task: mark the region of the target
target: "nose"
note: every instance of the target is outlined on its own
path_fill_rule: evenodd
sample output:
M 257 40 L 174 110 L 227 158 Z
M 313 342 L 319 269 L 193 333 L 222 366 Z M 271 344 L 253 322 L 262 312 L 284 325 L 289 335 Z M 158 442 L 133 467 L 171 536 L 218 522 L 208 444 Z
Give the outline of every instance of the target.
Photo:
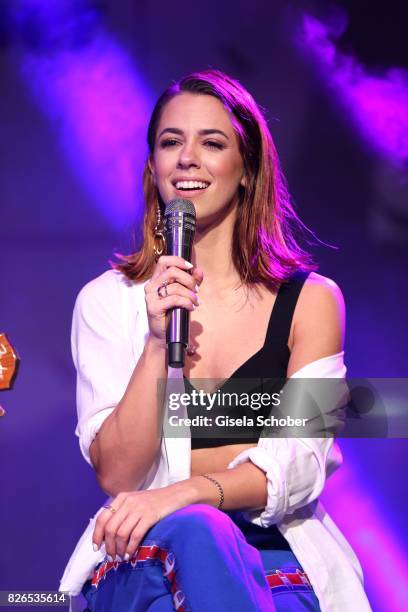
M 199 168 L 201 164 L 198 151 L 196 147 L 193 142 L 185 143 L 183 147 L 181 147 L 179 155 L 178 163 L 178 167 L 183 169 L 193 167 Z

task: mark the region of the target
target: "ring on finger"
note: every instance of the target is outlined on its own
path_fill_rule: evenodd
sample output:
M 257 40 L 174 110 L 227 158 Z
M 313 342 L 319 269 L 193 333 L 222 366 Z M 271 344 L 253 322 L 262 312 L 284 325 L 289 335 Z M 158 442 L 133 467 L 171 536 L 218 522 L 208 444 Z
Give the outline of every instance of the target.
M 103 507 L 103 508 L 109 510 L 113 515 L 116 511 L 117 510 L 110 505 L 106 505 L 104 506 Z
M 157 289 L 157 292 L 160 299 L 162 299 L 169 296 L 168 292 L 167 287 L 169 285 L 169 281 L 167 280 L 162 283 L 161 283 Z M 164 289 L 164 295 L 163 292 L 162 292 Z

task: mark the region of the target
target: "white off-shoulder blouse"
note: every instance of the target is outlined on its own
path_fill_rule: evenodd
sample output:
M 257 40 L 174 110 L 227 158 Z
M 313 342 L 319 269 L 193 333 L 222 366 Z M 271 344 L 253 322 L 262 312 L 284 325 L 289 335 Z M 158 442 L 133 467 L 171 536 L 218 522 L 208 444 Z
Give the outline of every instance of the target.
M 361 566 L 351 547 L 318 500 L 326 479 L 342 462 L 340 450 L 332 438 L 274 438 L 261 436 L 256 447 L 243 450 L 228 466 L 228 470 L 246 461 L 251 461 L 265 472 L 267 479 L 267 507 L 244 512 L 245 519 L 263 527 L 276 524 L 307 574 L 318 598 L 322 612 L 365 612 L 371 609 L 364 591 Z M 136 364 L 141 355 L 148 332 L 148 326 L 143 283 L 131 283 L 120 272 L 109 270 L 86 285 L 79 294 L 74 309 L 72 331 L 72 352 L 77 374 L 77 399 L 78 421 L 76 431 L 83 456 L 90 464 L 89 447 L 106 417 L 113 411 L 123 395 Z M 163 487 L 191 476 L 191 439 L 187 427 L 185 437 L 167 437 L 163 431 L 160 455 L 149 471 L 140 489 L 145 490 Z M 71 556 L 61 581 L 60 590 L 76 596 L 105 555 L 104 547 L 94 553 L 92 546 L 92 536 L 96 517 L 101 508 L 90 521 Z M 310 363 L 295 373 L 291 378 L 345 378 L 346 370 L 341 352 Z M 179 379 L 183 385 L 182 371 L 169 368 L 169 379 Z M 327 406 L 328 414 L 333 407 Z

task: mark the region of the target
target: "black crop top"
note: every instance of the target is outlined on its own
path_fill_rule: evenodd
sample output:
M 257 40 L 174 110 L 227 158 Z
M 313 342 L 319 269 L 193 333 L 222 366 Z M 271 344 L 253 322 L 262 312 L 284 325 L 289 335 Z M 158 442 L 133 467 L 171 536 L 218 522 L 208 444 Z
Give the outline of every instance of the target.
M 264 344 L 262 348 L 241 365 L 219 389 L 218 397 L 230 393 L 244 393 L 247 397 L 255 393 L 267 393 L 271 395 L 278 392 L 282 387 L 286 378 L 290 352 L 287 344 L 294 311 L 300 292 L 309 273 L 302 271 L 297 271 L 289 280 L 281 285 L 271 312 Z M 271 406 L 261 407 L 255 411 L 249 406 L 242 406 L 242 401 L 237 405 L 225 405 L 221 399 L 220 403 L 215 403 L 211 410 L 207 411 L 201 402 L 199 406 L 189 405 L 187 409 L 188 417 L 192 419 L 200 416 L 208 416 L 212 418 L 212 423 L 210 427 L 196 426 L 191 425 L 191 449 L 215 447 L 226 445 L 250 443 L 256 444 L 262 431 L 262 426 L 246 427 L 243 431 L 248 437 L 234 436 L 234 428 L 227 423 L 233 418 L 244 418 L 256 420 L 256 416 L 260 414 L 266 417 L 271 414 Z M 185 391 L 191 394 L 195 389 L 189 380 L 185 378 Z M 221 422 L 228 425 L 213 425 L 217 416 L 225 417 Z

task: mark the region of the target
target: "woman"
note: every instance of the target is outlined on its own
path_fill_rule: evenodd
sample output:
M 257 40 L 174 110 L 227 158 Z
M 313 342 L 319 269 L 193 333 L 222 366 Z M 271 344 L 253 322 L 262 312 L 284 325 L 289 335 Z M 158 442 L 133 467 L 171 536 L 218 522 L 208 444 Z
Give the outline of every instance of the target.
M 219 71 L 210 70 L 185 77 L 162 94 L 153 112 L 148 131 L 149 156 L 144 173 L 145 210 L 143 248 L 86 286 L 76 301 L 73 324 L 73 355 L 78 374 L 77 394 L 79 418 L 77 432 L 83 454 L 96 471 L 98 482 L 111 498 L 85 532 L 64 574 L 60 589 L 76 594 L 83 588 L 91 610 L 329 610 L 370 610 L 362 586 L 361 568 L 348 544 L 317 501 L 326 477 L 342 461 L 332 439 L 225 439 L 171 438 L 162 435 L 163 403 L 156 381 L 170 378 L 183 385 L 182 372 L 166 367 L 166 312 L 177 306 L 190 311 L 190 342 L 184 373 L 186 379 L 218 379 L 268 377 L 344 377 L 343 351 L 344 307 L 340 289 L 330 280 L 315 273 L 309 257 L 296 244 L 292 227 L 300 225 L 287 196 L 269 129 L 252 96 L 237 82 Z M 191 199 L 198 215 L 192 263 L 166 254 L 161 225 L 164 205 L 178 197 Z

